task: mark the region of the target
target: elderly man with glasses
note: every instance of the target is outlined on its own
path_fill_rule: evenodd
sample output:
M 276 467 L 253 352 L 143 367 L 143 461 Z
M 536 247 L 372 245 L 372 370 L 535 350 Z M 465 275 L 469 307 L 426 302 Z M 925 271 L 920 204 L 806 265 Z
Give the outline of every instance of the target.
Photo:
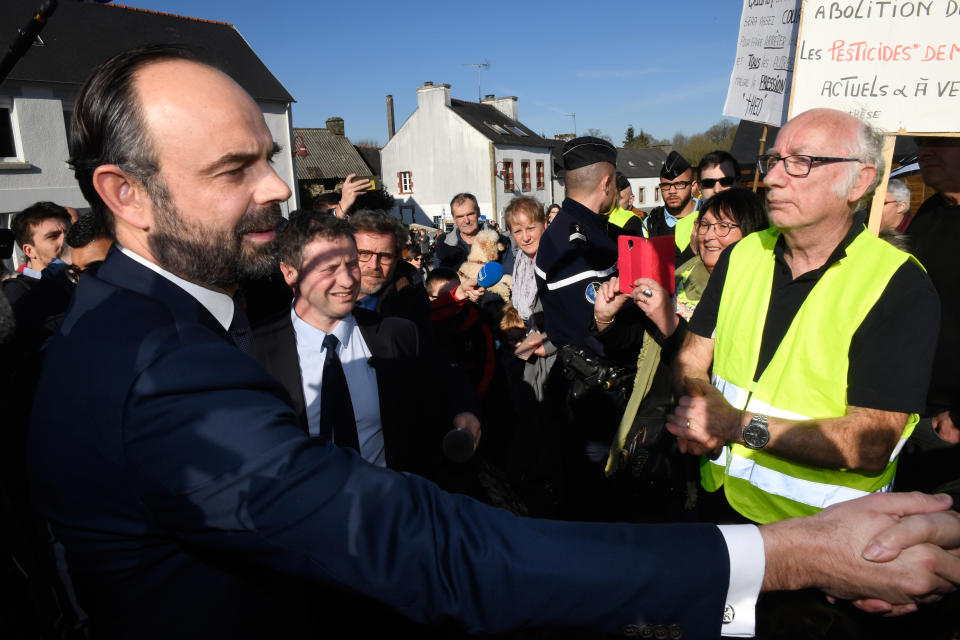
M 690 331 L 677 358 L 676 384 L 685 394 L 668 423 L 687 453 L 704 454 L 700 478 L 706 491 L 723 490 L 733 518 L 763 523 L 812 514 L 833 504 L 892 487 L 898 454 L 924 407 L 924 397 L 934 351 L 939 304 L 931 283 L 916 260 L 866 231 L 860 207 L 869 201 L 882 173 L 881 137 L 863 123 L 839 111 L 818 108 L 795 117 L 781 130 L 770 153 L 759 158 L 759 168 L 769 189 L 765 201 L 772 228 L 749 235 L 722 253 L 690 324 Z
M 771 228 L 748 235 L 721 254 L 690 324 L 675 365 L 675 385 L 682 397 L 668 420 L 668 429 L 677 436 L 681 451 L 701 455 L 701 514 L 714 521 L 768 523 L 814 514 L 833 505 L 892 488 L 899 454 L 922 413 L 936 343 L 939 303 L 933 285 L 915 259 L 867 231 L 861 207 L 869 202 L 883 172 L 882 137 L 864 123 L 843 112 L 820 108 L 799 114 L 782 128 L 771 151 L 757 160 L 767 188 L 766 206 Z M 879 637 L 878 623 L 848 608 L 827 606 L 818 595 L 804 592 L 762 597 L 757 608 L 757 633 L 761 638 L 790 627 L 796 637 L 818 637 L 824 628 L 843 628 L 852 632 L 847 638 Z

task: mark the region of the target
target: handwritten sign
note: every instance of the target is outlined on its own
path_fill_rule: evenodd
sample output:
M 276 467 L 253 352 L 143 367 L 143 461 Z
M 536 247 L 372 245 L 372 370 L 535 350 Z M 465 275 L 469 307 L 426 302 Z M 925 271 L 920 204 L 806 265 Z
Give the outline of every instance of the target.
M 780 127 L 786 120 L 799 21 L 801 0 L 744 0 L 743 5 L 737 51 L 726 100 L 722 115 Z
M 796 76 L 791 113 L 798 114 L 815 107 L 828 107 L 845 110 L 881 129 L 894 132 L 901 128 L 912 133 L 960 131 L 960 0 L 851 0 L 839 1 L 807 0 L 804 5 L 795 69 Z

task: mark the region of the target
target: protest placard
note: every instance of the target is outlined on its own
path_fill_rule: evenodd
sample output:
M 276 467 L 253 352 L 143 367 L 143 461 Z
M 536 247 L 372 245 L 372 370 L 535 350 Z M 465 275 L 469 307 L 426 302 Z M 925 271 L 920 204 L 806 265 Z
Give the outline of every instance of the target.
M 801 0 L 743 0 L 738 44 L 723 115 L 780 127 L 786 119 L 796 46 Z
M 815 107 L 829 107 L 846 111 L 883 130 L 919 133 L 960 131 L 960 0 L 805 0 L 803 9 L 794 69 L 795 76 L 790 113 L 794 115 Z

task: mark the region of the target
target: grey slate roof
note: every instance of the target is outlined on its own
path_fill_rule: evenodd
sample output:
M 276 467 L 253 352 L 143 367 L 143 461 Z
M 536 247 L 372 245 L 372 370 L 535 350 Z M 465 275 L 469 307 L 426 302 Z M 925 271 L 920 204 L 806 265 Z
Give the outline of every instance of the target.
M 345 178 L 348 174 L 353 173 L 361 177 L 369 177 L 373 175 L 366 163 L 346 136 L 335 135 L 325 128 L 293 128 L 294 137 L 302 136 L 309 155 L 305 156 L 296 155 L 297 150 L 293 148 L 296 177 L 299 180 L 313 180 L 327 178 Z
M 543 138 L 518 121 L 512 120 L 492 105 L 465 101 L 451 98 L 451 107 L 455 113 L 487 138 L 495 143 L 520 146 L 545 147 L 552 148 L 562 146 L 562 142 Z M 496 125 L 509 133 L 503 134 L 490 127 L 491 124 Z M 527 135 L 520 135 L 513 132 L 509 127 L 515 127 Z
M 10 73 L 9 80 L 51 83 L 78 90 L 94 67 L 121 51 L 148 44 L 177 44 L 187 46 L 226 72 L 257 100 L 285 103 L 294 102 L 293 98 L 260 60 L 236 29 L 229 24 L 107 4 L 69 2 L 63 1 L 40 34 L 43 46 L 32 46 Z M 38 0 L 1 0 L 0 7 L 0 51 L 5 51 L 17 35 L 17 29 L 25 25 L 40 5 Z
M 628 178 L 645 178 L 658 177 L 662 166 L 668 155 L 661 149 L 648 148 L 644 149 L 631 149 L 617 148 L 617 170 L 621 172 Z

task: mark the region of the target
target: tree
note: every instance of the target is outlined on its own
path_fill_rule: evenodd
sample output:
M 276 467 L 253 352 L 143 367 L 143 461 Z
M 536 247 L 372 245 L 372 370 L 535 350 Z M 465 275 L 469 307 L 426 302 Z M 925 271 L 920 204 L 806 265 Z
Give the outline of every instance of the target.
M 734 135 L 737 128 L 737 124 L 730 120 L 723 119 L 716 123 L 707 130 L 706 135 L 717 147 L 725 150 L 729 150 Z
M 377 140 L 373 139 L 362 139 L 354 143 L 356 146 L 365 147 L 381 148 L 381 146 Z
M 594 128 L 590 128 L 586 131 L 586 135 L 589 136 L 600 138 L 609 142 L 613 144 L 612 140 L 608 135 L 603 134 L 601 130 Z
M 633 135 L 634 133 L 632 125 L 627 129 L 628 139 L 624 139 L 623 148 L 634 149 L 649 148 L 655 143 L 654 139 L 648 134 L 641 129 L 639 135 Z

